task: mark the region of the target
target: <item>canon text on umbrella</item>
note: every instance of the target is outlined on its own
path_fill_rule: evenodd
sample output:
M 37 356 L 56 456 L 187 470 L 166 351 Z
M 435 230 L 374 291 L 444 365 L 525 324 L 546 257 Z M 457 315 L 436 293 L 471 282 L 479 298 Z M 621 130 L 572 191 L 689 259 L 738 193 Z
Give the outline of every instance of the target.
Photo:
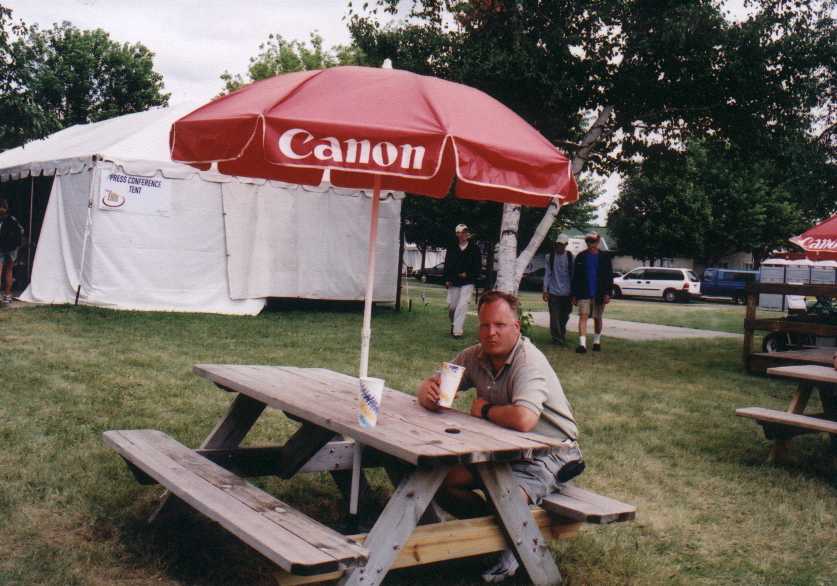
M 400 145 L 401 154 L 399 162 L 399 147 L 390 142 L 380 142 L 373 145 L 370 140 L 349 138 L 341 141 L 334 137 L 316 138 L 306 129 L 294 128 L 282 133 L 278 140 L 279 151 L 287 158 L 298 160 L 312 156 L 321 161 L 333 161 L 337 163 L 343 163 L 369 165 L 370 161 L 380 167 L 389 167 L 397 163 L 403 169 L 421 170 L 425 154 L 425 147 L 406 144 Z M 301 148 L 314 141 L 316 145 L 312 150 L 302 153 Z M 294 149 L 294 143 L 297 143 L 298 151 Z
M 837 250 L 837 240 L 828 238 L 821 238 L 808 237 L 797 240 L 799 245 L 806 249 L 813 250 Z

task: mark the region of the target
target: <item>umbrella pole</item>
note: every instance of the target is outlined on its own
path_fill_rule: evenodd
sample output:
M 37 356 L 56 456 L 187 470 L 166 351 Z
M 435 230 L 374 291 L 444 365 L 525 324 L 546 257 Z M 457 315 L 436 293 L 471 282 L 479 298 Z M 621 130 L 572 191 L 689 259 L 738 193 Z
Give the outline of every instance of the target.
M 362 340 L 359 376 L 364 377 L 368 376 L 368 369 L 369 349 L 371 337 L 371 318 L 375 271 L 375 264 L 376 256 L 375 252 L 377 235 L 381 181 L 380 176 L 376 175 L 374 181 L 370 227 L 367 276 L 362 332 Z
M 375 267 L 378 217 L 379 212 L 381 181 L 380 175 L 376 175 L 374 179 L 368 255 L 367 279 L 362 330 L 361 335 L 362 339 L 359 377 L 368 377 L 368 369 L 369 349 L 371 338 L 371 314 L 375 275 Z M 349 508 L 350 515 L 357 516 L 360 478 L 362 472 L 361 461 L 363 445 L 356 441 L 354 451 Z

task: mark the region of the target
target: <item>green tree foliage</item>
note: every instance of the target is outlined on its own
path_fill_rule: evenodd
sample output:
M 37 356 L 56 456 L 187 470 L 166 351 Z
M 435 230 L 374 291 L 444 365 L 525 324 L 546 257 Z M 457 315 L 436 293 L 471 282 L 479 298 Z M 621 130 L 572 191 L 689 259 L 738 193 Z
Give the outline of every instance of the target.
M 686 175 L 685 171 L 693 167 L 684 155 L 667 154 L 649 159 L 624 179 L 619 198 L 609 214 L 608 223 L 611 233 L 619 244 L 619 252 L 652 263 L 659 259 L 680 256 L 693 257 L 696 251 L 703 249 L 705 231 L 712 218 L 711 205 L 701 183 L 703 178 L 698 169 L 697 175 Z
M 259 54 L 250 58 L 246 79 L 240 74 L 232 74 L 226 70 L 221 76 L 224 86 L 223 93 L 230 93 L 249 83 L 284 73 L 322 69 L 342 65 L 362 65 L 366 63 L 363 52 L 354 45 L 337 45 L 328 50 L 324 48 L 322 36 L 313 31 L 307 43 L 296 40 L 287 40 L 279 34 L 270 34 L 267 41 L 259 45 Z
M 485 202 L 448 198 L 439 200 L 424 196 L 408 195 L 402 206 L 405 239 L 419 247 L 446 248 L 455 240 L 454 229 L 457 224 L 464 223 L 469 226 L 475 239 L 487 243 L 489 249 L 493 249 L 498 237 L 497 230 L 502 214 L 502 205 L 494 202 Z M 584 229 L 592 224 L 596 211 L 595 201 L 602 193 L 601 182 L 583 176 L 579 181 L 579 201 L 563 209 L 552 231 L 552 238 L 561 230 L 572 228 Z M 528 241 L 540 220 L 541 210 L 536 208 L 524 208 L 520 224 L 520 234 Z
M 27 137 L 43 136 L 44 113 L 34 102 L 29 85 L 31 70 L 27 65 L 30 61 L 29 56 L 15 44 L 15 39 L 28 33 L 25 24 L 13 21 L 11 10 L 0 6 L 0 121 L 0 151 L 21 144 Z
M 414 0 L 408 20 L 384 26 L 376 10 L 394 12 L 408 0 L 380 0 L 372 10 L 350 12 L 350 29 L 357 45 L 373 60 L 392 58 L 396 67 L 458 81 L 482 89 L 513 109 L 559 146 L 574 152 L 590 126 L 585 114 L 609 106 L 614 109 L 606 132 L 590 157 L 590 163 L 603 172 L 630 165 L 634 154 L 645 156 L 661 142 L 680 147 L 688 137 L 711 131 L 752 144 L 754 137 L 769 143 L 769 133 L 809 129 L 834 123 L 836 29 L 832 15 L 835 2 L 762 0 L 752 2 L 753 16 L 739 23 L 726 20 L 718 1 L 702 0 L 649 2 L 614 0 L 592 3 L 580 0 L 476 0 L 466 1 Z
M 691 141 L 686 152 L 649 158 L 627 177 L 616 205 L 609 215 L 609 227 L 619 243 L 620 252 L 648 261 L 679 256 L 696 258 L 708 265 L 716 264 L 722 257 L 740 251 L 751 252 L 757 264 L 769 255 L 770 251 L 785 244 L 788 238 L 805 230 L 818 219 L 837 211 L 837 183 L 833 164 L 829 164 L 825 150 L 814 144 L 794 143 L 786 145 L 786 156 L 781 164 L 754 156 L 750 151 L 719 140 Z
M 81 30 L 66 22 L 45 30 L 12 21 L 10 11 L 0 8 L 0 68 L 0 82 L 3 86 L 0 110 L 3 114 L 4 125 L 0 133 L 0 148 L 9 148 L 68 126 L 93 122 L 128 113 L 144 111 L 150 107 L 167 105 L 169 94 L 163 92 L 163 77 L 153 69 L 153 54 L 144 45 L 114 42 L 104 30 Z

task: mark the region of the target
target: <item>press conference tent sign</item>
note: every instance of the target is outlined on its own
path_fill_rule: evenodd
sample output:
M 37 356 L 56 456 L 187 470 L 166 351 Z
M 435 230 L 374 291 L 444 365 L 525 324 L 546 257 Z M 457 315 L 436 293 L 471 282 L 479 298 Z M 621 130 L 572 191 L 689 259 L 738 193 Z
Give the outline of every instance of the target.
M 97 202 L 100 209 L 126 211 L 156 215 L 168 215 L 171 207 L 171 195 L 172 181 L 165 178 L 151 178 L 119 173 L 110 173 L 102 177 L 100 192 L 97 198 Z
M 16 180 L 42 174 L 55 176 L 35 257 L 31 282 L 20 299 L 35 303 L 79 303 L 123 309 L 208 312 L 251 315 L 260 312 L 268 297 L 350 300 L 363 300 L 366 256 L 358 242 L 366 242 L 366 224 L 372 202 L 365 192 L 331 187 L 302 187 L 279 182 L 237 178 L 199 170 L 169 160 L 168 133 L 173 121 L 196 107 L 192 104 L 128 115 L 94 124 L 75 126 L 0 155 L 0 181 Z M 389 301 L 395 298 L 401 194 L 390 193 L 381 204 L 374 300 Z

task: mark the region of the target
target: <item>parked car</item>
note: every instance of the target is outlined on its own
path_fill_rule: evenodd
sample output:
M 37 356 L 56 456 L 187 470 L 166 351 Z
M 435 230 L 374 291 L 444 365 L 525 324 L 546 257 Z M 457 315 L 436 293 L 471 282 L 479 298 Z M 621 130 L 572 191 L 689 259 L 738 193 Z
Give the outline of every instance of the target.
M 633 296 L 642 297 L 661 298 L 668 302 L 698 298 L 701 293 L 700 281 L 690 269 L 682 268 L 640 267 L 630 271 L 622 276 L 614 279 L 613 297 Z
M 521 280 L 520 287 L 521 290 L 539 291 L 543 291 L 544 278 L 545 274 L 545 268 L 542 267 L 528 273 L 524 274 Z
M 703 296 L 716 297 L 727 297 L 732 299 L 736 303 L 745 303 L 746 299 L 746 288 L 748 284 L 757 280 L 758 275 L 757 271 L 723 269 L 719 268 L 709 268 L 705 270 L 701 283 L 701 293 Z
M 413 272 L 413 276 L 424 283 L 432 283 L 445 284 L 444 261 L 430 268 Z M 487 279 L 485 275 L 478 275 L 475 280 L 475 284 L 476 288 L 481 290 L 486 289 L 489 280 Z
M 427 268 L 414 272 L 414 276 L 422 282 L 425 283 L 438 283 L 443 284 L 445 280 L 445 276 L 444 271 L 445 263 L 443 262 L 429 268 Z

